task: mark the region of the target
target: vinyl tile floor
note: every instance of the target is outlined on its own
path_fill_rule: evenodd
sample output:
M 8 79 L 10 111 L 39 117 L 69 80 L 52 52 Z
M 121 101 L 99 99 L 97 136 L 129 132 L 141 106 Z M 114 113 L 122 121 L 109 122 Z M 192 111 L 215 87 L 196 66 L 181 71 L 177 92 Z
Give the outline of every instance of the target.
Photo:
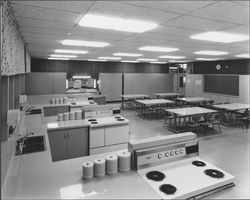
M 221 192 L 220 193 L 219 197 L 215 195 L 209 197 L 213 199 L 221 198 L 228 199 L 228 198 L 235 199 L 250 199 L 250 183 L 249 185 L 250 175 L 249 171 L 250 169 L 250 136 L 249 138 L 250 129 L 244 129 L 237 127 L 229 127 L 221 126 L 222 134 L 220 134 L 218 130 L 211 131 L 207 133 L 198 133 L 197 135 L 199 139 L 200 157 L 205 160 L 219 167 L 235 176 L 235 187 Z M 135 111 L 122 110 L 121 115 L 128 119 L 130 122 L 130 140 L 136 140 L 160 135 L 164 135 L 175 134 L 172 132 L 168 131 L 167 127 L 163 127 L 164 119 L 143 119 L 138 117 L 135 113 Z

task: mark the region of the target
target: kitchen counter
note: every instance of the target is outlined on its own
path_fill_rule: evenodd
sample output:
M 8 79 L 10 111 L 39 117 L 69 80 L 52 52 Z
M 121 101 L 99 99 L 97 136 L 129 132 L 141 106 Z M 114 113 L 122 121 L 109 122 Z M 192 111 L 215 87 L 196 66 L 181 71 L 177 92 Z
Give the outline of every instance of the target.
M 96 124 L 91 124 L 91 122 L 87 120 L 89 120 L 90 119 L 75 120 L 61 121 L 57 121 L 57 116 L 46 117 L 45 120 L 47 123 L 47 131 L 58 130 L 72 128 L 89 127 L 87 126 L 94 127 L 98 127 L 111 126 L 127 124 L 129 123 L 129 120 L 126 119 L 119 115 L 114 115 L 116 116 L 112 116 L 100 117 L 96 118 L 98 123 Z M 117 121 L 116 117 L 124 119 L 124 121 Z M 93 119 L 92 117 L 91 119 Z
M 121 198 L 132 199 L 141 198 L 158 199 L 160 198 L 152 188 L 134 171 L 120 173 L 110 176 L 107 175 L 102 178 L 94 178 L 90 180 L 84 180 L 81 178 L 82 172 L 82 162 L 95 160 L 95 158 L 104 157 L 110 153 L 96 155 L 55 162 L 52 162 L 47 132 L 46 127 L 46 123 L 42 123 L 35 131 L 35 135 L 45 135 L 46 151 L 34 153 L 24 155 L 16 156 L 13 155 L 7 175 L 2 187 L 2 199 L 63 199 L 70 198 L 74 199 L 83 198 L 105 198 L 109 199 L 114 198 L 116 199 Z M 40 120 L 45 122 L 44 120 L 40 119 Z

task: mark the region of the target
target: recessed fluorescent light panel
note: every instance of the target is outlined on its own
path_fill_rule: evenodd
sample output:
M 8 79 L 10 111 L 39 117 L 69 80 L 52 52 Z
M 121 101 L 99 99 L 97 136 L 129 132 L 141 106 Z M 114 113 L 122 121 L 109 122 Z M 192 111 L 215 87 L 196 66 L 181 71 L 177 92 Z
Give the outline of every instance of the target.
M 158 46 L 143 46 L 145 47 L 140 47 L 139 50 L 148 51 L 163 52 L 169 52 L 178 51 L 178 49 L 176 48 L 160 47 Z
M 151 62 L 149 63 L 156 64 L 166 64 L 168 62 Z
M 89 79 L 92 77 L 88 75 L 76 75 L 71 77 L 74 79 Z
M 157 59 L 153 59 L 145 58 L 139 58 L 136 60 L 141 61 L 151 62 L 158 61 Z
M 89 52 L 87 51 L 79 50 L 75 50 L 61 49 L 57 49 L 53 52 L 58 53 L 63 53 L 78 54 L 86 54 Z
M 128 60 L 124 60 L 120 62 L 129 63 L 138 63 L 139 61 Z
M 186 61 L 180 60 L 169 60 L 169 62 L 174 63 L 186 63 L 191 61 L 187 61 L 185 60 Z
M 88 61 L 106 61 L 108 60 L 100 59 L 88 59 Z
M 159 58 L 163 58 L 172 59 L 182 59 L 186 57 L 182 56 L 178 56 L 166 55 L 162 55 L 164 56 L 159 56 Z
M 195 60 L 207 61 L 211 61 L 218 60 L 220 59 L 210 58 L 195 58 Z
M 105 42 L 88 41 L 79 40 L 63 40 L 62 44 L 64 45 L 79 46 L 95 47 L 104 47 L 110 45 L 109 43 Z
M 159 25 L 158 24 L 150 22 L 138 20 L 130 19 L 123 19 L 118 17 L 112 16 L 97 15 L 91 14 L 87 14 L 77 23 L 81 26 L 96 28 L 113 30 L 118 31 L 132 32 L 137 33 L 141 33 L 155 28 Z
M 98 59 L 111 60 L 120 60 L 122 58 L 120 57 L 98 57 Z
M 65 55 L 57 54 L 53 54 L 49 56 L 52 56 L 50 57 L 64 58 L 75 58 L 78 56 L 74 55 Z
M 143 55 L 143 54 L 129 53 L 115 53 L 112 55 L 117 56 L 131 57 L 139 57 Z
M 249 58 L 250 56 L 249 54 L 238 54 L 240 55 L 236 55 L 236 57 L 247 58 Z
M 198 52 L 194 52 L 194 54 L 207 55 L 216 55 L 214 56 L 220 55 L 224 55 L 228 54 L 228 52 L 218 51 L 196 51 Z
M 62 58 L 52 57 L 47 58 L 50 60 L 69 60 L 69 58 Z
M 222 32 L 218 32 L 214 31 L 212 32 L 207 32 L 199 34 L 198 34 L 191 36 L 192 39 L 201 40 L 216 42 L 225 43 L 229 43 L 238 42 L 242 41 L 249 40 L 249 37 L 245 35 L 235 34 L 228 33 Z

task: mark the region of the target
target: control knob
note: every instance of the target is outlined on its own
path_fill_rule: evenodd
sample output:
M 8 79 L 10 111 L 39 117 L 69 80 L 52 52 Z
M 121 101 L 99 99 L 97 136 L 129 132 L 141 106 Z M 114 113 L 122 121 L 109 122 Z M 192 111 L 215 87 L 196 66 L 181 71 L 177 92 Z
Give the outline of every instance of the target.
M 162 155 L 160 154 L 158 154 L 158 158 L 161 159 L 162 157 Z
M 165 157 L 169 157 L 169 153 L 167 151 L 165 154 Z
M 172 157 L 174 155 L 174 151 L 171 151 L 170 154 Z
M 180 154 L 183 154 L 184 152 L 182 148 L 180 151 Z
M 176 149 L 175 154 L 178 155 L 179 151 L 177 150 Z

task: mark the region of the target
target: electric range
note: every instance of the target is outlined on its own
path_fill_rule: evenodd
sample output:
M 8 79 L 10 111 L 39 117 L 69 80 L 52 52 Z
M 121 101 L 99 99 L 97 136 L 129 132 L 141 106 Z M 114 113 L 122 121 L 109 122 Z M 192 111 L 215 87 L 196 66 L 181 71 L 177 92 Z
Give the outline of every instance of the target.
M 199 199 L 204 198 L 210 195 L 234 186 L 233 179 L 234 181 L 234 176 L 223 170 L 204 160 L 199 157 L 199 142 L 196 138 L 196 134 L 190 132 L 166 136 L 162 136 L 135 141 L 129 143 L 129 150 L 132 154 L 132 166 L 137 172 L 159 195 L 163 199 Z

